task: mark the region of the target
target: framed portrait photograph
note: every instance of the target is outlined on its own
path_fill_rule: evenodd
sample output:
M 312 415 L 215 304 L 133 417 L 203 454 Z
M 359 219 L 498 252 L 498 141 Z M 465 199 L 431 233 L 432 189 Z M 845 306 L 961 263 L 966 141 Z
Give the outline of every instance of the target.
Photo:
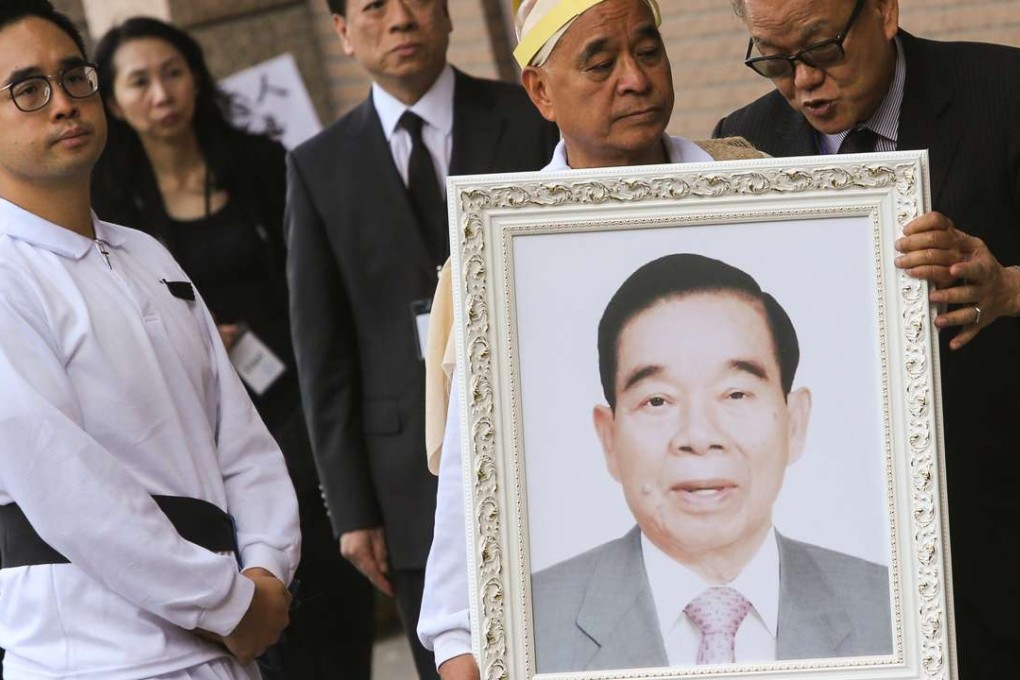
M 482 678 L 490 680 L 736 677 L 826 680 L 954 680 L 956 676 L 940 404 L 938 346 L 926 285 L 894 268 L 895 244 L 907 222 L 929 210 L 927 156 L 921 151 L 850 156 L 773 159 L 584 171 L 456 177 L 449 181 L 458 391 L 467 523 L 473 635 Z

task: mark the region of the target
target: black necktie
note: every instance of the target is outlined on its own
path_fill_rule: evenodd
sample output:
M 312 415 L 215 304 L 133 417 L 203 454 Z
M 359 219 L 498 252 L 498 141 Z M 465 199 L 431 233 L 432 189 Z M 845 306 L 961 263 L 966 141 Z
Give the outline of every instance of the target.
M 412 145 L 408 169 L 408 194 L 424 239 L 438 266 L 444 262 L 448 254 L 448 244 L 446 206 L 441 194 L 438 179 L 432 157 L 424 143 L 422 135 L 423 119 L 408 109 L 402 116 L 398 124 L 411 135 Z
M 877 134 L 866 127 L 859 127 L 851 130 L 844 139 L 840 145 L 837 153 L 841 154 L 854 153 L 868 153 L 874 151 L 877 140 Z

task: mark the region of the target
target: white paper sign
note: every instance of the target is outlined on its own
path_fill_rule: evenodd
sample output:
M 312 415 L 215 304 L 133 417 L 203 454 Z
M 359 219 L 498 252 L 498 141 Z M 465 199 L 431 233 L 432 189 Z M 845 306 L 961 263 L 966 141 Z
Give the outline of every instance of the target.
M 255 133 L 266 133 L 277 138 L 287 149 L 291 149 L 319 132 L 322 127 L 293 56 L 289 52 L 243 70 L 220 81 L 220 87 L 236 98 L 237 110 L 233 122 Z
M 240 376 L 250 389 L 260 396 L 285 372 L 285 365 L 254 333 L 249 330 L 238 339 L 228 353 L 232 363 Z

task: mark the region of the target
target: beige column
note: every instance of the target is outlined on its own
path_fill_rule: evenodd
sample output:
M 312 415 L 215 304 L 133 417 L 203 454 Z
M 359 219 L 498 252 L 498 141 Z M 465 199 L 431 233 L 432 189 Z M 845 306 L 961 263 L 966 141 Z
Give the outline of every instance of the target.
M 69 17 L 75 24 L 85 40 L 87 50 L 91 52 L 92 43 L 88 29 L 82 0 L 51 0 L 56 10 Z

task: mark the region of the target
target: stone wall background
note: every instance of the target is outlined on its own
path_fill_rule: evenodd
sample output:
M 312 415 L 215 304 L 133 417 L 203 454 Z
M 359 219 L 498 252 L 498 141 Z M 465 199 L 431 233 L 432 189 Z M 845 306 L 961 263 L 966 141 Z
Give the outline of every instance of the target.
M 136 13 L 156 15 L 190 29 L 203 46 L 215 76 L 224 76 L 285 51 L 293 52 L 323 123 L 328 123 L 357 104 L 366 94 L 370 83 L 354 61 L 343 55 L 324 0 L 55 0 L 55 4 L 83 26 L 91 29 L 93 40 L 114 22 Z M 733 14 L 728 0 L 659 0 L 664 14 L 663 31 L 672 60 L 677 103 L 670 131 L 693 137 L 708 136 L 719 117 L 769 91 L 772 85 L 741 65 L 747 38 L 743 25 Z M 901 26 L 914 34 L 939 39 L 988 41 L 1020 46 L 1020 0 L 900 0 Z M 449 61 L 468 73 L 484 77 L 514 79 L 517 73 L 510 54 L 512 39 L 505 6 L 511 0 L 448 0 L 454 25 Z

